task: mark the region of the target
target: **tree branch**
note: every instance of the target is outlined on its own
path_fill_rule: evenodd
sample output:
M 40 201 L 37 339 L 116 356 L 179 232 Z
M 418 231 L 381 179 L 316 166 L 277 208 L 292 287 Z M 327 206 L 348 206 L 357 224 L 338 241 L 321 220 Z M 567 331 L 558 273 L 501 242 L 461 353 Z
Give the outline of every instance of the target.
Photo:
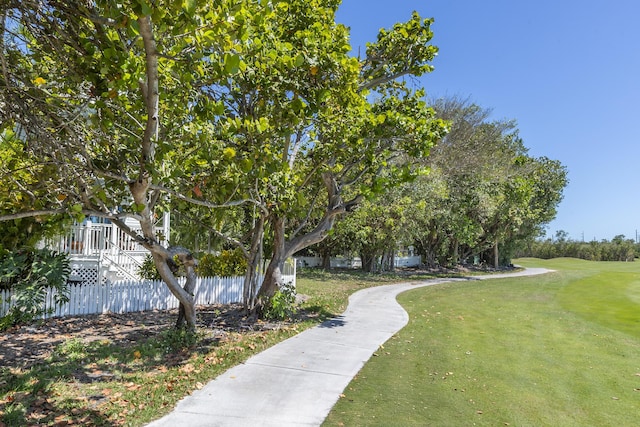
M 359 85 L 358 90 L 360 92 L 364 90 L 367 90 L 396 79 L 409 74 L 412 72 L 409 70 L 405 70 L 391 75 L 386 75 L 364 82 Z
M 260 208 L 266 215 L 268 212 L 264 206 L 260 202 L 253 199 L 243 199 L 231 202 L 227 202 L 222 204 L 216 204 L 203 200 L 199 200 L 185 195 L 175 190 L 156 184 L 150 184 L 149 189 L 161 191 L 174 196 L 181 200 L 197 205 L 210 208 L 225 208 L 239 206 L 245 204 L 252 204 Z
M 147 120 L 142 142 L 141 165 L 142 170 L 146 172 L 146 165 L 154 160 L 154 152 L 153 137 L 157 135 L 157 131 L 159 127 L 159 90 L 158 63 L 157 48 L 152 29 L 151 20 L 149 16 L 145 16 L 138 19 L 140 34 L 143 40 L 145 53 L 146 65 L 146 82 L 143 83 L 144 87 L 143 94 L 145 98 L 145 105 L 147 109 Z

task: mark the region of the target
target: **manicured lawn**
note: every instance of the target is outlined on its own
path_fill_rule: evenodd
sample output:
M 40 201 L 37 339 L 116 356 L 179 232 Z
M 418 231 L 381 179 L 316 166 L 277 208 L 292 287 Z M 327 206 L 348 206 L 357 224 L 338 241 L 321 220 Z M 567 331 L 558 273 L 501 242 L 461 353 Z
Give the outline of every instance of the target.
M 551 268 L 558 272 L 537 277 L 460 282 L 419 289 L 402 294 L 398 299 L 411 315 L 409 324 L 381 348 L 349 386 L 325 422 L 326 426 L 503 426 L 636 426 L 640 417 L 640 263 L 598 263 L 569 259 L 545 261 L 525 259 L 518 264 Z

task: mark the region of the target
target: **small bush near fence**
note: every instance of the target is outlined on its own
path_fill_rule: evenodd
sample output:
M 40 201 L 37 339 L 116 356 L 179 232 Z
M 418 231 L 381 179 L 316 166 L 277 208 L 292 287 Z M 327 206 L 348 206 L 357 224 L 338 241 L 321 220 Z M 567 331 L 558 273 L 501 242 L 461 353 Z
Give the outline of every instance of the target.
M 206 253 L 199 258 L 196 270 L 197 274 L 204 277 L 223 277 L 240 276 L 244 275 L 247 269 L 247 262 L 242 252 L 238 249 L 232 250 L 224 250 L 217 254 Z M 141 266 L 138 271 L 138 276 L 144 279 L 160 280 L 160 276 L 154 263 L 153 257 L 149 254 L 145 258 Z M 176 262 L 179 266 L 180 262 L 175 258 Z
M 236 276 L 245 275 L 247 268 L 247 261 L 241 250 L 237 249 L 232 250 L 224 250 L 216 255 L 207 253 L 200 257 L 197 269 L 198 274 L 204 276 Z
M 59 254 L 46 249 L 35 250 L 27 249 L 13 252 L 6 251 L 0 254 L 0 306 L 7 306 L 6 310 L 0 310 L 0 330 L 4 330 L 12 326 L 29 321 L 48 313 L 52 309 L 44 304 L 50 289 L 53 293 L 52 302 L 56 305 L 62 304 L 68 300 L 67 279 L 71 272 L 69 257 L 65 254 Z

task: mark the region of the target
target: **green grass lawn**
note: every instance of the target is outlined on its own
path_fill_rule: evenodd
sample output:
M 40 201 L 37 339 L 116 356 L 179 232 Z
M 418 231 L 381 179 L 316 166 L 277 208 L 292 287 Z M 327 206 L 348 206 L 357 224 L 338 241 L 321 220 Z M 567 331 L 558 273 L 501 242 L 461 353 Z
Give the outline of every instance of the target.
M 589 262 L 571 259 L 561 259 L 546 261 L 523 259 L 517 263 L 526 266 L 539 266 L 558 270 L 554 273 L 536 277 L 459 282 L 409 291 L 398 298 L 410 315 L 410 323 L 382 347 L 352 382 L 325 422 L 326 426 L 504 426 L 637 426 L 640 419 L 640 263 Z

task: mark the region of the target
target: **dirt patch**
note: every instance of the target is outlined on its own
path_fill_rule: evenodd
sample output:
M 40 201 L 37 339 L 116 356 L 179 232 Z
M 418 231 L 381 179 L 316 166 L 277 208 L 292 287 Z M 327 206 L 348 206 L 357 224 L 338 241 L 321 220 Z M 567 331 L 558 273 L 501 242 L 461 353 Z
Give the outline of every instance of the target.
M 154 311 L 120 314 L 107 314 L 54 318 L 13 328 L 0 334 L 0 367 L 28 367 L 45 361 L 60 344 L 73 339 L 87 343 L 99 340 L 107 340 L 114 345 L 125 348 L 132 347 L 137 343 L 172 327 L 177 317 L 177 309 L 168 311 Z M 198 307 L 198 328 L 206 331 L 211 338 L 218 339 L 231 332 L 247 332 L 276 329 L 283 326 L 282 322 L 275 323 L 261 321 L 247 314 L 241 305 L 213 305 L 215 306 Z

